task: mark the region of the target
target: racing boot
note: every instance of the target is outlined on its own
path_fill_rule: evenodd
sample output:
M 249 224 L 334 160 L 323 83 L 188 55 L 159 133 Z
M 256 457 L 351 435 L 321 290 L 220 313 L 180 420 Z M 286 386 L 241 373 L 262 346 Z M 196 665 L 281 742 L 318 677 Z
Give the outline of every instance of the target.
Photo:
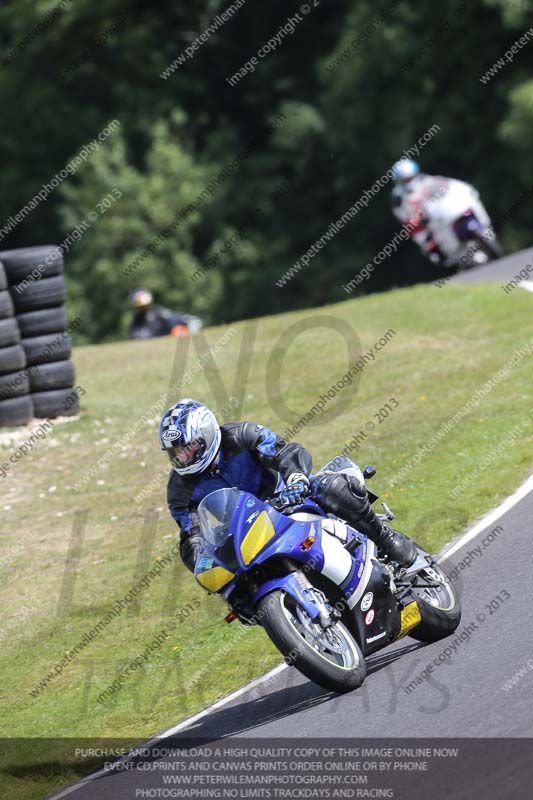
M 409 567 L 417 558 L 417 548 L 413 541 L 404 535 L 390 528 L 388 524 L 377 517 L 370 503 L 365 486 L 354 475 L 338 472 L 318 475 L 312 486 L 312 494 L 324 510 L 339 517 L 372 540 L 383 553 L 403 567 Z
M 376 521 L 378 525 L 374 526 L 374 531 L 370 532 L 366 534 L 376 545 L 381 550 L 392 560 L 393 560 L 403 567 L 409 567 L 415 560 L 417 556 L 417 548 L 413 541 L 403 534 L 391 528 L 387 523 L 382 521 L 376 517 Z M 377 533 L 378 526 L 382 529 Z

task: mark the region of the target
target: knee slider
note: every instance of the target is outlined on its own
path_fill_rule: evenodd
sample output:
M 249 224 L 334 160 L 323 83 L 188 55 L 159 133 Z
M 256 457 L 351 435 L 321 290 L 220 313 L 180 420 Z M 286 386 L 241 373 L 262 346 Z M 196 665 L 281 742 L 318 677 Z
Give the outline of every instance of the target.
M 336 514 L 341 513 L 354 504 L 354 499 L 359 507 L 360 505 L 364 509 L 366 497 L 366 489 L 354 476 L 341 473 L 334 473 L 322 477 L 314 488 L 315 494 L 318 502 L 322 504 L 326 510 Z
M 192 572 L 194 572 L 195 564 L 202 541 L 202 537 L 198 534 L 192 534 L 189 536 L 182 536 L 180 539 L 180 555 L 183 562 L 188 569 Z

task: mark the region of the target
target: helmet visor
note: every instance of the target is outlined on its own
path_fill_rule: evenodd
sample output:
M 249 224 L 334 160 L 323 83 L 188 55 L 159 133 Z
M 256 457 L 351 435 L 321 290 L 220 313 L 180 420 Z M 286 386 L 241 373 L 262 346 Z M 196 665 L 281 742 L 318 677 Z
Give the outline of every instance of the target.
M 201 439 L 197 439 L 180 446 L 176 445 L 167 449 L 171 465 L 177 469 L 183 469 L 191 466 L 200 460 L 205 450 L 205 444 Z

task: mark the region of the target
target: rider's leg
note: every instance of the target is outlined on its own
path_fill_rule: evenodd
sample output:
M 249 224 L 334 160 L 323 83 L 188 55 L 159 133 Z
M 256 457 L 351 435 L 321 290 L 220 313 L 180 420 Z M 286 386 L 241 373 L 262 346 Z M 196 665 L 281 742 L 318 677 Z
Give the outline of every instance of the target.
M 203 538 L 197 531 L 189 534 L 182 532 L 180 536 L 180 545 L 179 543 L 180 557 L 187 568 L 194 574 L 195 565 L 203 539 Z
M 402 566 L 408 566 L 416 559 L 417 551 L 414 542 L 400 533 L 392 529 L 377 517 L 370 503 L 365 486 L 355 475 L 344 472 L 327 472 L 317 474 L 312 485 L 313 495 L 324 510 L 342 518 L 350 525 L 368 537 L 393 560 Z

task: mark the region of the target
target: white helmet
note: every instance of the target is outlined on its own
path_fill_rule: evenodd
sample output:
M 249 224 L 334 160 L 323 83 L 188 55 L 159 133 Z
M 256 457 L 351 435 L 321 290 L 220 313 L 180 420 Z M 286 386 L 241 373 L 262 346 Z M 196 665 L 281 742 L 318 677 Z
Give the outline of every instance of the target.
M 417 162 L 411 159 L 403 158 L 395 163 L 392 168 L 393 176 L 394 180 L 398 182 L 406 182 L 410 180 L 420 173 L 420 168 Z
M 184 398 L 166 411 L 161 420 L 159 431 L 161 447 L 167 452 L 173 469 L 180 475 L 201 473 L 208 468 L 215 458 L 220 448 L 221 438 L 220 428 L 213 412 L 204 405 L 190 398 Z

